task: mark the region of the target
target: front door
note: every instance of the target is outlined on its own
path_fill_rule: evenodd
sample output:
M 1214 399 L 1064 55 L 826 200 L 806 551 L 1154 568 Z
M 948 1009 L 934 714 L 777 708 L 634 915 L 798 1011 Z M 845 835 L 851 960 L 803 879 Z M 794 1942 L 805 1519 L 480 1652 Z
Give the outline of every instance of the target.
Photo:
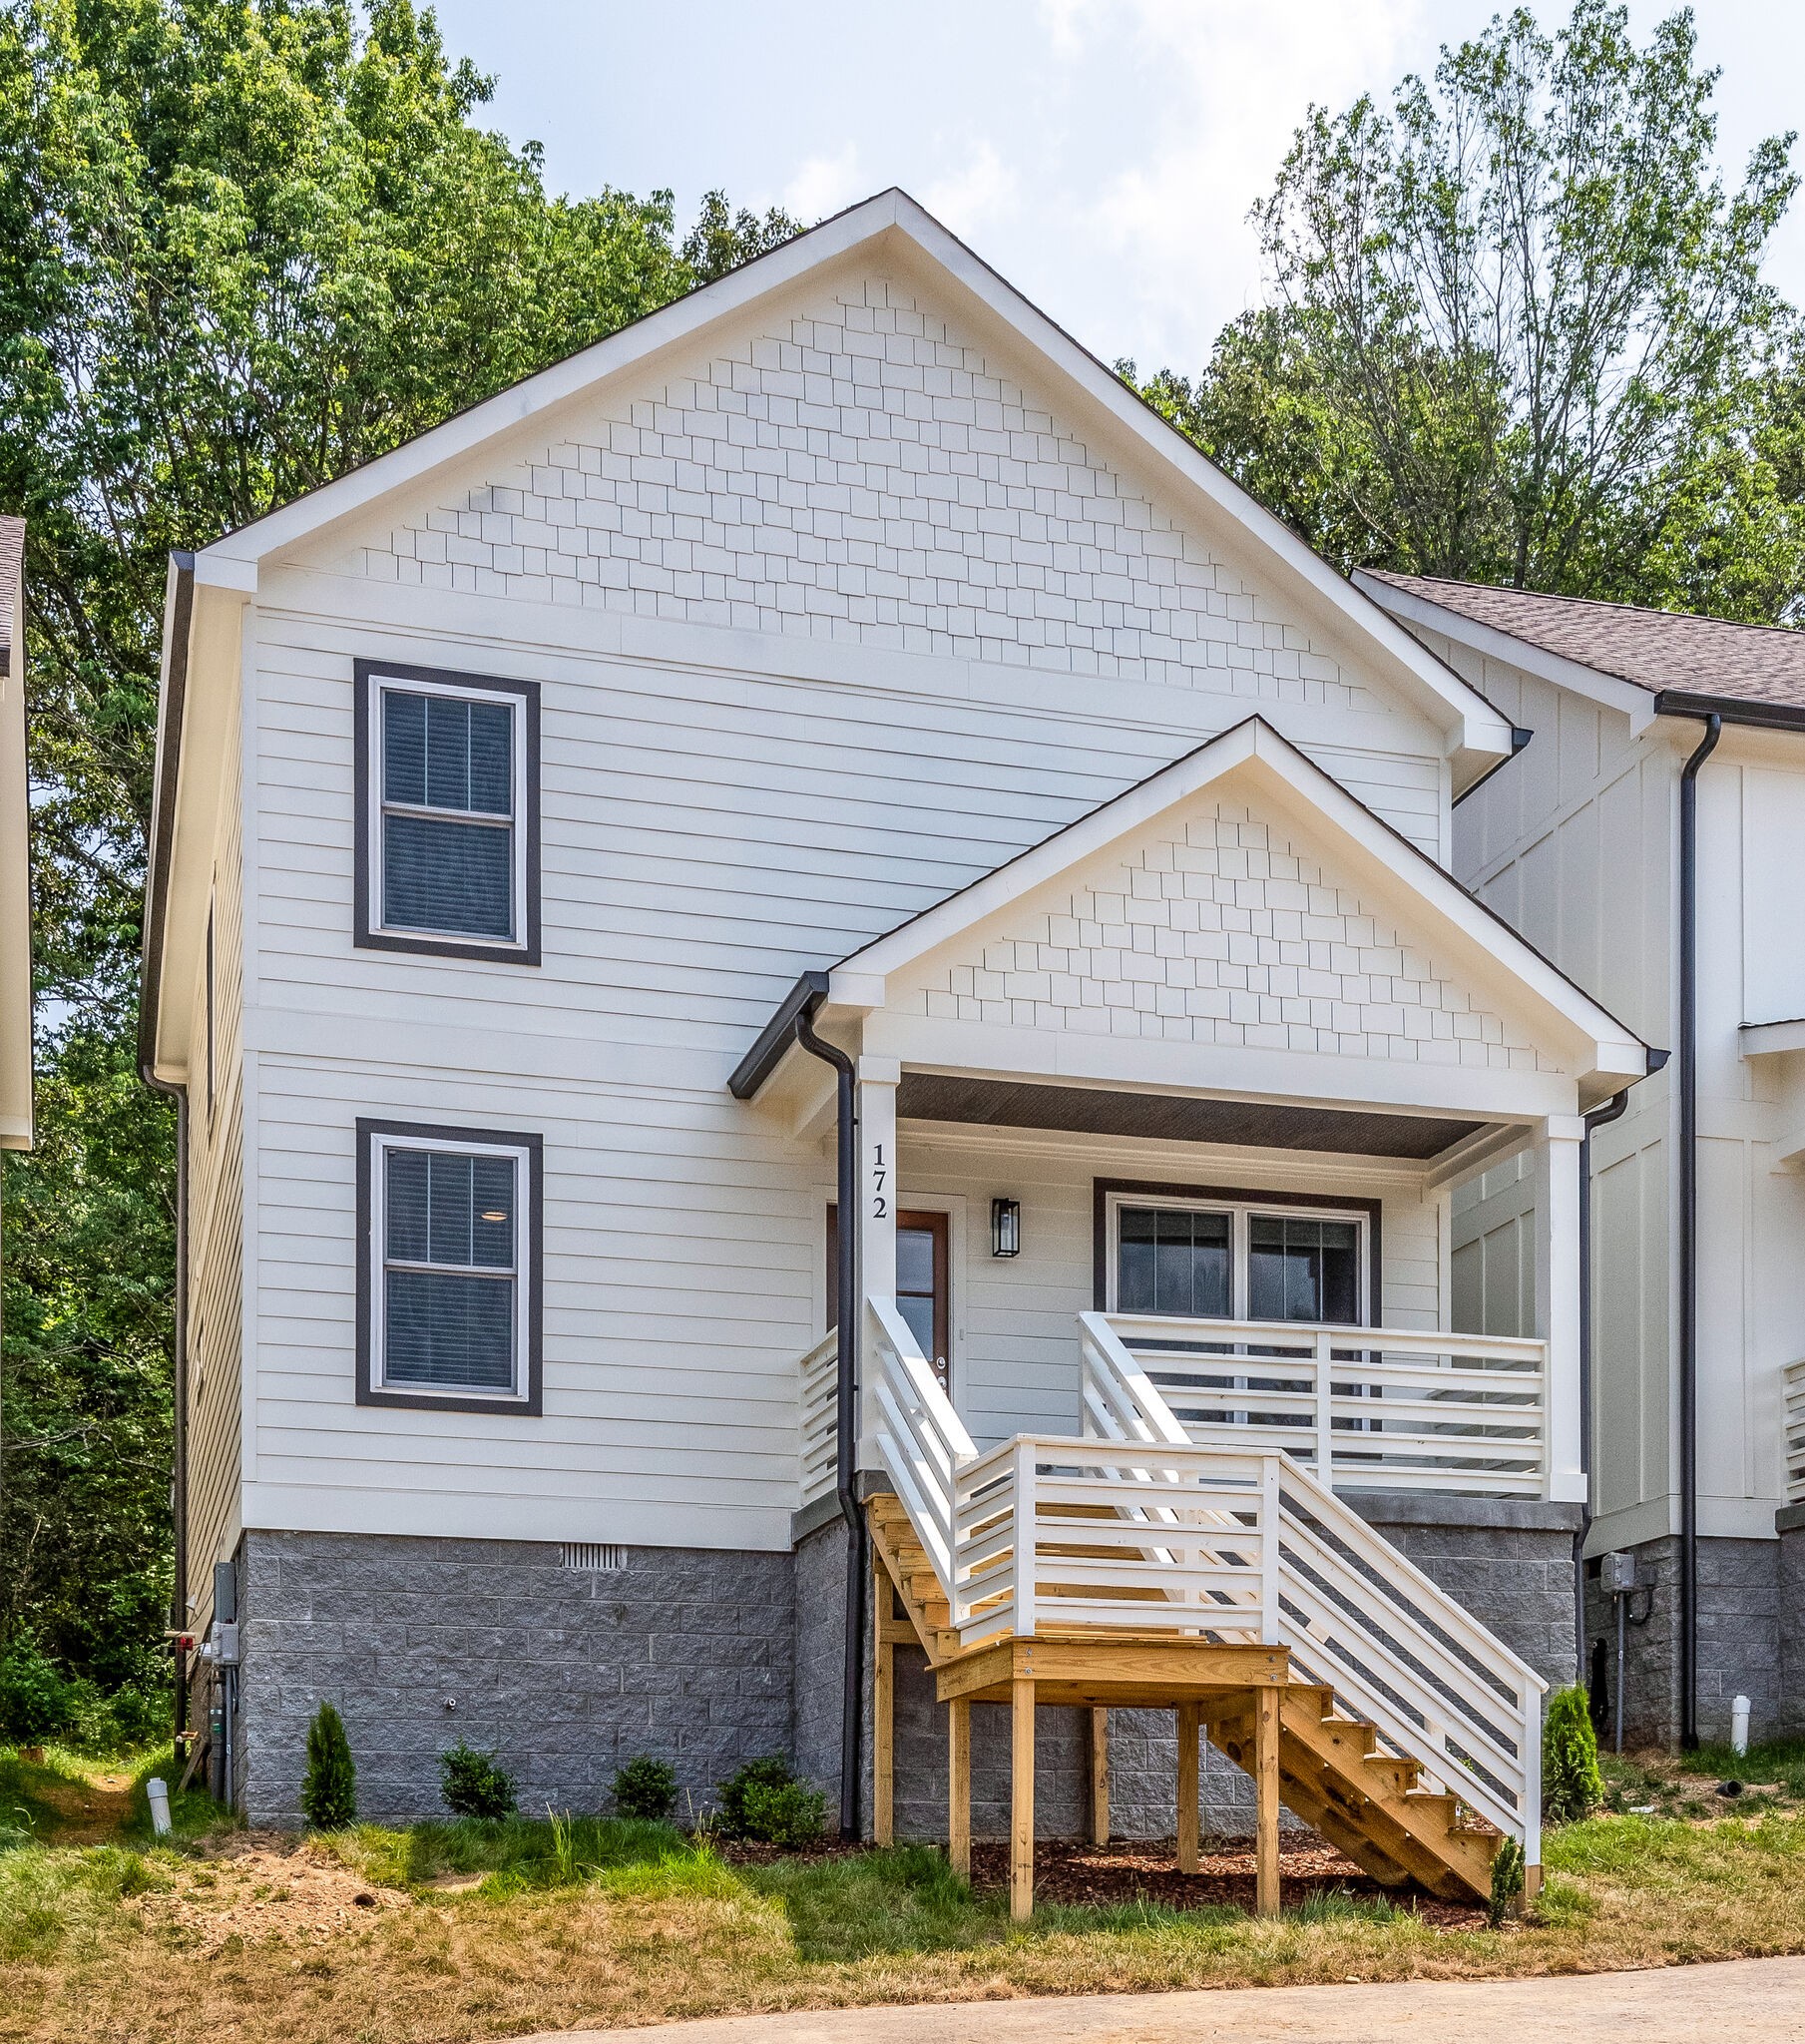
M 899 1210 L 896 1228 L 896 1299 L 899 1311 L 934 1369 L 942 1388 L 950 1393 L 950 1235 L 948 1215 L 941 1213 Z M 827 1324 L 837 1324 L 837 1208 L 830 1204 L 827 1214 Z

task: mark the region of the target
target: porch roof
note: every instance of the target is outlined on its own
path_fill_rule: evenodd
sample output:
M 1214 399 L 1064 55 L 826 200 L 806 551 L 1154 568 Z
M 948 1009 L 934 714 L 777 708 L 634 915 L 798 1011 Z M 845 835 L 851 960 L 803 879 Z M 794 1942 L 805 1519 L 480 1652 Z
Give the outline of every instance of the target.
M 793 989 L 731 1079 L 734 1093 L 750 1098 L 784 1057 L 800 1009 L 858 1030 L 862 1049 L 926 1071 L 1025 1081 L 1036 1095 L 1090 1088 L 1211 1095 L 1218 1122 L 1235 1095 L 1336 1109 L 1336 1126 L 1371 1106 L 1389 1120 L 1436 1113 L 1451 1123 L 1572 1109 L 1621 1090 L 1660 1058 L 1435 862 L 1255 715 Z M 1136 1015 L 1062 1010 L 1056 998 L 959 997 L 978 960 L 988 980 L 987 943 L 1015 959 L 1037 932 L 1061 975 L 1095 980 L 1115 957 L 1124 981 L 1146 978 L 1150 955 L 1116 938 L 1092 944 L 1085 967 L 1061 959 L 1061 947 L 1089 914 L 1074 896 L 1124 892 L 1132 893 L 1124 917 L 1159 920 L 1162 956 L 1186 954 L 1144 1031 Z M 1215 859 L 1199 890 L 1216 901 L 1256 901 L 1252 923 L 1231 908 L 1220 926 L 1251 932 L 1236 947 L 1263 974 L 1269 959 L 1336 956 L 1334 965 L 1286 967 L 1299 989 L 1243 1027 L 1249 975 L 1218 939 L 1196 942 L 1170 902 L 1186 903 L 1186 871 Z M 1266 818 L 1285 841 L 1242 892 L 1243 853 L 1216 840 L 1264 832 Z M 1421 1149 L 1427 1136 L 1388 1139 L 1378 1154 L 1433 1156 L 1457 1136 Z M 1283 943 L 1258 933 L 1282 927 L 1301 933 Z M 1378 953 L 1408 961 L 1375 967 Z

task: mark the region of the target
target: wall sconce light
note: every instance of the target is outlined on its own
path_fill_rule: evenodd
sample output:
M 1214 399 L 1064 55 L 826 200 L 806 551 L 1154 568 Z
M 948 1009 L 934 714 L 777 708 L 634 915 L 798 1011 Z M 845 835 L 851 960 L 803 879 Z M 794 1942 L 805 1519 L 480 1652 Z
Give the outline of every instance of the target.
M 993 1198 L 991 1212 L 992 1254 L 994 1258 L 1013 1258 L 1019 1254 L 1021 1246 L 1021 1209 L 1019 1201 L 1006 1198 Z

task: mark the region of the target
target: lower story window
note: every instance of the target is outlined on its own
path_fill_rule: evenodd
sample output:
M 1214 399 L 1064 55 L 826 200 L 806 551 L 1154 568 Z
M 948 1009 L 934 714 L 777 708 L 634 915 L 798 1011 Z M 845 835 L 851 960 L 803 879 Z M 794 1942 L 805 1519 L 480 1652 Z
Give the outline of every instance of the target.
M 1362 1324 L 1366 1319 L 1367 1223 L 1365 1216 L 1303 1210 L 1268 1210 L 1231 1201 L 1111 1194 L 1111 1305 L 1118 1311 L 1195 1317 Z
M 363 1402 L 538 1410 L 540 1138 L 409 1124 L 359 1123 L 360 1296 L 361 1303 L 359 1397 Z

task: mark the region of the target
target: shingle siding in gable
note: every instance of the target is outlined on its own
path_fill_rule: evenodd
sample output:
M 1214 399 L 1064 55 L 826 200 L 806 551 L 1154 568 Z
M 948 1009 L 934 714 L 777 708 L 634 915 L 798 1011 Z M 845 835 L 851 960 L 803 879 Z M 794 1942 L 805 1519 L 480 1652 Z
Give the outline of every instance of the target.
M 1076 891 L 1065 910 L 1031 916 L 1016 934 L 986 942 L 980 962 L 951 964 L 915 998 L 926 1012 L 953 1019 L 1061 1030 L 1508 1070 L 1551 1069 L 1521 1034 L 1476 1001 L 1384 917 L 1375 914 L 1278 828 L 1239 803 L 1222 802 L 1186 823 L 1183 840 L 1148 844 L 1133 859 Z
M 865 645 L 1190 687 L 1261 700 L 1373 707 L 1366 690 L 1139 491 L 940 319 L 879 280 L 796 316 L 784 334 L 760 339 L 605 419 L 547 455 L 392 533 L 388 546 L 365 551 L 365 572 L 406 583 L 544 602 L 589 604 L 678 622 L 843 639 Z

